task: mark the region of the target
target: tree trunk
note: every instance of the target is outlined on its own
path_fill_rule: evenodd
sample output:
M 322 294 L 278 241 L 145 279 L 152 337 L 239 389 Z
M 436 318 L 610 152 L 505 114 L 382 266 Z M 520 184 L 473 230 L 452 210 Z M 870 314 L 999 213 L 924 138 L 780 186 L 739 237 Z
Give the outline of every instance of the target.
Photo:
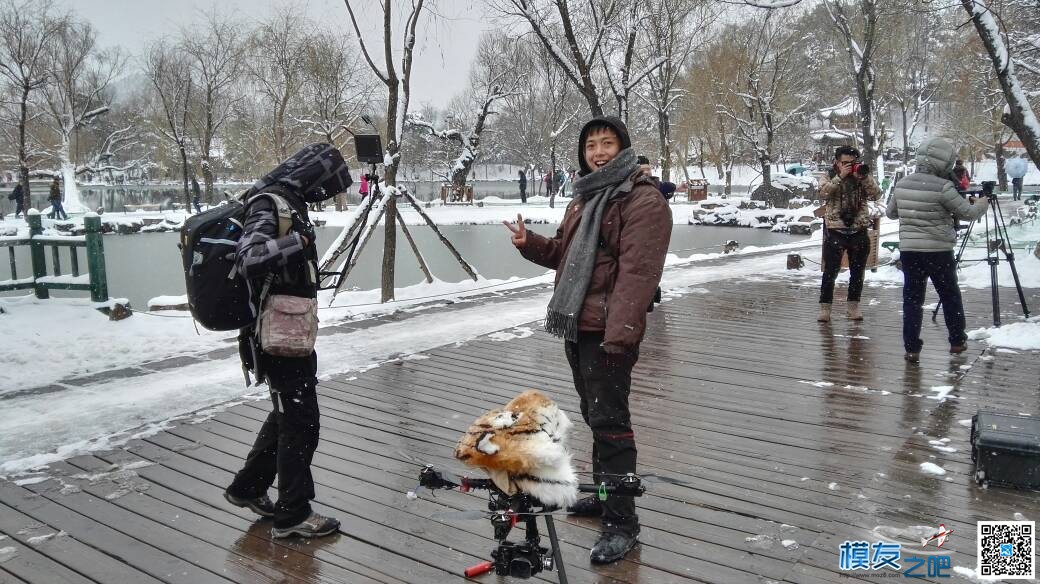
M 902 117 L 902 131 L 903 153 L 903 161 L 904 165 L 909 165 L 909 133 L 907 127 L 907 109 L 904 104 L 900 105 Z
M 995 156 L 997 167 L 997 174 L 999 191 L 1008 191 L 1008 183 L 1005 165 L 1004 141 L 998 132 L 994 147 Z
M 395 283 L 396 229 L 397 210 L 396 205 L 396 196 L 389 196 L 386 205 L 386 211 L 384 215 L 386 228 L 384 235 L 384 259 L 382 267 L 382 277 L 381 302 L 384 303 L 394 299 L 395 295 Z
M 771 172 L 772 172 L 770 159 L 768 157 L 764 157 L 759 160 L 762 170 L 762 185 L 766 187 L 771 187 Z
M 22 186 L 26 206 L 31 201 L 29 183 L 29 172 L 26 148 L 26 132 L 28 103 L 29 87 L 23 85 L 20 103 L 19 120 L 19 150 L 18 154 L 19 174 L 19 182 Z
M 178 146 L 182 164 L 182 170 L 183 190 L 185 206 L 185 210 L 190 211 L 191 209 L 191 200 L 192 196 L 190 191 L 189 182 L 189 166 L 186 148 L 184 144 L 180 143 Z
M 658 115 L 659 147 L 660 151 L 661 177 L 662 181 L 670 181 L 671 163 L 669 117 L 667 111 L 661 111 Z
M 548 187 L 549 207 L 554 209 L 554 202 L 556 191 L 555 187 L 556 151 L 555 143 L 551 145 L 550 154 L 550 159 L 549 180 Z

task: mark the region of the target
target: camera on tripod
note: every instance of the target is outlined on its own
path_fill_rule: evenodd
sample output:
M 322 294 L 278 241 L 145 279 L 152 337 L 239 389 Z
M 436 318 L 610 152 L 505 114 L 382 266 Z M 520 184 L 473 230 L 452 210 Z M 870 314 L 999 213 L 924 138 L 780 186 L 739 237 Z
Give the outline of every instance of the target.
M 991 199 L 995 199 L 997 195 L 995 192 L 996 181 L 984 181 L 980 182 L 981 188 L 963 191 L 962 196 L 982 196 Z

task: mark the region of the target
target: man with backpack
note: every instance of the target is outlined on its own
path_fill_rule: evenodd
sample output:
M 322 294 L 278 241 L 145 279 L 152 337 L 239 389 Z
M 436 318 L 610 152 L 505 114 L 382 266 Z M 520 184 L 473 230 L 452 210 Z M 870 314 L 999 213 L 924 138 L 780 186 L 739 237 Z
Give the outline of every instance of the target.
M 319 439 L 319 411 L 316 393 L 316 355 L 312 349 L 317 330 L 316 299 L 318 284 L 315 232 L 308 218 L 308 206 L 346 191 L 353 181 L 340 151 L 327 144 L 313 144 L 302 149 L 252 186 L 244 197 L 245 213 L 241 236 L 237 245 L 236 266 L 247 282 L 256 322 L 243 329 L 239 338 L 244 367 L 270 386 L 274 409 L 261 428 L 244 465 L 224 494 L 229 503 L 274 519 L 271 537 L 320 537 L 337 531 L 340 522 L 313 512 L 309 503 L 315 496 L 310 464 Z M 277 476 L 279 499 L 274 505 L 266 494 Z
M 635 473 L 637 453 L 628 403 L 632 372 L 645 331 L 647 314 L 661 279 L 672 227 L 670 207 L 650 178 L 639 167 L 625 123 L 613 116 L 592 118 L 580 132 L 578 157 L 581 169 L 573 185 L 574 194 L 555 237 L 549 238 L 527 231 L 520 215 L 516 227 L 507 222 L 514 245 L 527 260 L 557 271 L 555 291 L 547 309 L 546 331 L 565 339 L 565 350 L 579 398 L 581 414 L 593 433 L 592 458 L 594 481 L 613 483 L 627 473 Z M 591 551 L 590 560 L 598 565 L 617 561 L 635 546 L 640 530 L 633 497 L 611 496 L 602 502 L 595 496 L 581 500 L 567 510 L 579 516 L 600 516 L 602 533 Z

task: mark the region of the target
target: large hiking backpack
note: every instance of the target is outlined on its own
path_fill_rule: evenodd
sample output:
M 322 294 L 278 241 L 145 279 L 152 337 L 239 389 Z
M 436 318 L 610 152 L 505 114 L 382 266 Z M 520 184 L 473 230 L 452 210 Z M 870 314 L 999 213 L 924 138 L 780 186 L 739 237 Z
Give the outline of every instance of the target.
M 279 236 L 287 234 L 292 227 L 292 209 L 283 197 L 273 193 L 266 192 L 255 195 L 246 202 L 235 200 L 188 218 L 181 229 L 179 247 L 181 251 L 189 309 L 197 322 L 207 329 L 218 331 L 227 331 L 243 328 L 254 322 L 256 318 L 251 305 L 249 288 L 244 277 L 239 274 L 236 264 L 237 246 L 242 234 L 248 205 L 258 197 L 268 197 L 274 204 L 277 211 Z

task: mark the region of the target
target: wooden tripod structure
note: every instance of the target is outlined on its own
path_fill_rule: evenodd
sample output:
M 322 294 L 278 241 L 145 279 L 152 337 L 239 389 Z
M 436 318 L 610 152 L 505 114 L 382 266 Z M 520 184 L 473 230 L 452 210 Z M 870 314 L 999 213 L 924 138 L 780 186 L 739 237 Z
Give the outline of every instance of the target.
M 374 233 L 381 219 L 385 218 L 385 236 L 381 302 L 386 302 L 394 298 L 394 264 L 396 252 L 396 227 L 398 222 L 428 283 L 433 283 L 433 278 L 427 265 L 398 209 L 397 200 L 400 196 L 413 207 L 448 249 L 463 269 L 475 281 L 479 280 L 476 273 L 439 229 L 434 221 L 427 215 L 413 195 L 405 189 L 394 186 L 386 189 L 380 189 L 378 180 L 372 182 L 372 190 L 354 217 L 323 257 L 319 265 L 319 275 L 324 289 L 334 289 L 333 298 L 339 293 L 357 262 L 364 248 Z M 374 212 L 374 218 L 369 221 Z

